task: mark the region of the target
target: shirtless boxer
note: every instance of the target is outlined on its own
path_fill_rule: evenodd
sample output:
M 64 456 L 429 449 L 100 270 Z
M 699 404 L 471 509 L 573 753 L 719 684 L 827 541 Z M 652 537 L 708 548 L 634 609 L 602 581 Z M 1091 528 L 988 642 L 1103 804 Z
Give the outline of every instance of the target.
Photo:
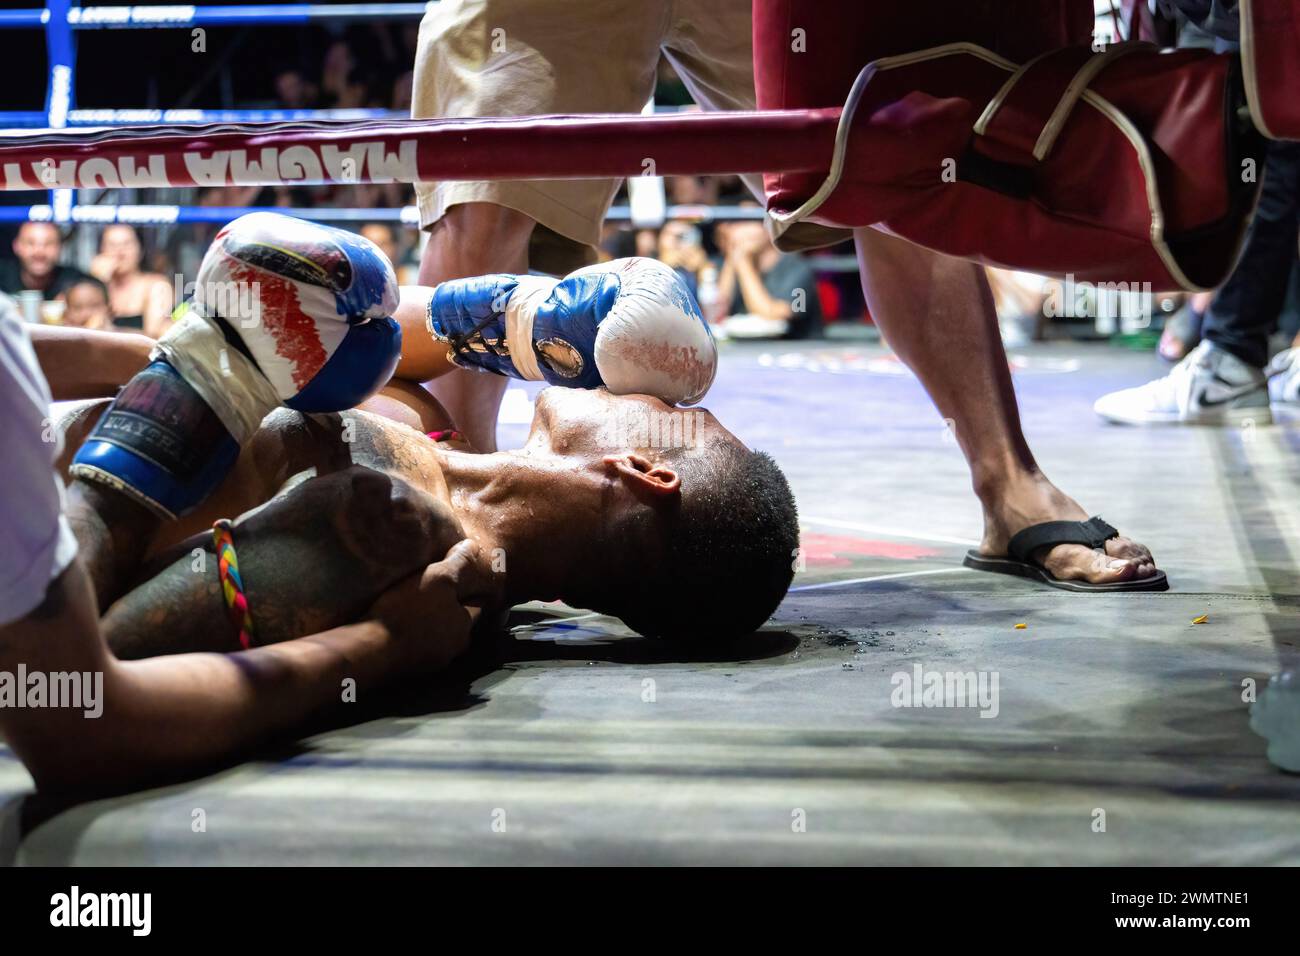
M 86 479 L 73 483 L 72 517 L 101 607 L 110 606 L 102 630 L 121 657 L 254 647 L 236 657 L 184 654 L 140 672 L 114 660 L 92 636 L 94 603 L 79 565 L 56 576 L 57 591 L 75 590 L 79 609 L 71 623 L 40 611 L 0 630 L 0 661 L 55 670 L 87 657 L 108 676 L 111 720 L 98 724 L 93 753 L 50 749 L 67 721 L 5 718 L 2 729 L 43 786 L 116 784 L 198 766 L 295 726 L 327 705 L 345 675 L 369 686 L 435 669 L 464 649 L 474 605 L 502 606 L 533 597 L 556 597 L 618 614 L 641 632 L 694 639 L 752 631 L 776 607 L 791 579 L 798 530 L 788 486 L 769 458 L 746 450 L 703 411 L 688 443 L 643 450 L 611 438 L 610 422 L 635 422 L 642 413 L 672 414 L 658 399 L 556 389 L 543 393 L 529 444 L 518 453 L 482 457 L 439 447 L 415 429 L 355 411 L 346 416 L 278 411 L 257 431 L 234 441 L 239 455 L 214 484 L 212 461 L 221 462 L 229 443 L 197 407 L 249 398 L 209 393 L 178 344 L 202 354 L 209 329 L 192 327 L 172 335 L 163 371 L 154 364 L 134 376 L 113 405 L 114 416 L 186 407 L 199 432 L 173 436 L 194 446 L 176 457 L 198 467 L 144 470 L 128 442 L 112 444 L 113 414 L 98 423 L 75 457 Z M 60 397 L 94 394 L 148 360 L 127 336 L 43 333 L 39 344 Z M 222 587 L 224 559 L 195 562 L 191 545 L 156 577 L 144 567 L 189 530 L 264 502 L 277 491 L 276 500 L 231 524 L 253 626 L 234 628 Z M 285 401 L 335 404 L 392 366 L 373 342 L 356 347 L 344 362 L 350 326 L 341 342 L 327 330 L 319 337 L 335 346 Z M 370 404 L 426 429 L 440 410 L 418 390 L 396 384 Z M 256 338 L 282 323 L 272 319 L 248 332 L 226 329 L 226 342 L 269 363 Z M 333 229 L 309 242 L 287 251 L 304 260 L 332 240 Z M 242 360 L 228 355 L 235 390 L 246 388 Z M 226 251 L 248 243 L 233 226 L 223 232 Z M 76 415 L 69 436 L 84 435 L 95 415 Z M 332 626 L 322 621 L 356 622 L 301 641 L 289 639 Z M 392 297 L 386 292 L 364 308 L 390 311 Z M 331 310 L 319 307 L 301 318 L 322 325 Z M 343 369 L 352 380 L 321 385 L 320 378 Z M 169 508 L 186 515 L 180 522 L 164 523 L 156 516 Z M 160 695 L 137 701 L 136 687 L 157 687 Z M 413 360 L 424 375 L 435 352 Z M 445 560 L 425 566 L 466 535 Z M 427 312 L 424 301 L 413 300 L 405 311 Z M 123 748 L 123 728 L 139 746 Z
M 492 602 L 497 609 L 532 600 L 555 600 L 612 614 L 643 634 L 690 639 L 720 639 L 754 631 L 776 609 L 792 577 L 799 537 L 794 504 L 783 476 L 768 456 L 747 450 L 705 410 L 675 411 L 650 396 L 615 396 L 604 390 L 546 389 L 539 394 L 529 439 L 520 450 L 477 455 L 458 442 L 435 441 L 423 432 L 442 412 L 433 400 L 395 386 L 366 404 L 400 420 L 366 412 L 307 416 L 286 409 L 272 414 L 245 447 L 229 477 L 194 513 L 162 526 L 149 545 L 146 564 L 163 568 L 111 605 L 103 621 L 109 645 L 120 658 L 135 658 L 190 651 L 238 651 L 240 642 L 225 613 L 209 529 L 217 518 L 244 515 L 232 528 L 258 644 L 272 643 L 354 621 L 387 587 L 429 563 L 464 536 L 473 544 L 480 577 L 493 580 Z M 668 448 L 610 444 L 609 424 L 618 421 L 632 443 L 675 416 L 689 416 L 690 441 Z M 397 539 L 384 529 L 394 508 L 407 514 L 408 532 Z M 75 418 L 70 444 L 103 409 Z M 195 547 L 209 552 L 202 573 L 194 573 Z
M 635 258 L 582 270 L 562 281 L 524 276 L 491 276 L 403 292 L 394 317 L 407 331 L 396 375 L 424 380 L 451 370 L 448 347 L 515 374 L 579 386 L 543 393 L 531 439 L 521 452 L 481 458 L 436 449 L 421 433 L 449 424 L 427 393 L 396 381 L 370 407 L 398 415 L 417 432 L 359 414 L 334 423 L 285 412 L 268 418 L 243 413 L 235 428 L 262 426 L 245 435 L 221 434 L 221 423 L 187 412 L 185 423 L 202 434 L 156 437 L 138 423 L 171 416 L 175 373 L 159 361 L 139 372 L 110 408 L 84 441 L 85 425 L 74 432 L 74 474 L 109 486 L 165 515 L 185 515 L 155 533 L 146 554 L 262 504 L 305 475 L 323 476 L 357 464 L 402 481 L 360 483 L 403 500 L 413 495 L 431 514 L 421 545 L 404 554 L 365 554 L 390 574 L 375 581 L 353 567 L 357 556 L 319 540 L 295 562 L 277 544 L 265 547 L 275 562 L 259 574 L 247 551 L 261 523 L 232 528 L 249 605 L 261 589 L 257 643 L 283 639 L 353 617 L 379 589 L 442 554 L 451 542 L 468 535 L 482 561 L 495 554 L 504 604 L 554 597 L 619 615 L 646 634 L 692 638 L 750 632 L 775 609 L 791 578 L 798 532 L 788 488 L 770 458 L 747 451 L 704 410 L 676 410 L 657 397 L 696 400 L 712 381 L 715 353 L 698 309 L 669 268 Z M 191 573 L 183 557 L 174 570 L 126 602 L 140 614 L 110 628 L 118 653 L 153 654 L 163 651 L 154 630 L 180 649 L 231 649 L 219 611 L 193 595 L 220 599 L 222 593 Z M 331 231 L 286 217 L 254 213 L 224 228 L 200 269 L 198 291 L 259 267 L 263 308 L 278 294 L 267 269 L 301 273 L 303 257 L 328 262 Z M 165 466 L 203 455 L 220 462 L 233 447 L 240 457 L 215 493 L 195 496 L 195 485 L 211 484 L 204 467 Z M 84 394 L 85 356 L 77 364 L 50 361 L 56 394 Z M 207 344 L 184 332 L 163 341 L 199 345 L 168 358 L 178 368 L 201 363 Z M 223 302 L 221 349 L 240 323 L 239 301 Z M 295 350 L 280 343 L 274 356 L 254 351 L 264 369 Z M 601 385 L 627 393 L 637 386 L 654 395 L 618 395 L 580 390 Z M 211 405 L 236 404 L 218 382 Z M 270 330 L 293 325 L 271 313 L 260 323 Z M 175 618 L 162 616 L 163 593 L 174 598 Z M 302 509 L 295 533 L 307 533 L 312 515 Z M 313 383 L 292 400 L 301 408 L 301 395 L 324 393 Z M 206 365 L 186 376 L 205 385 Z M 280 508 L 275 528 L 285 534 Z
M 313 718 L 338 705 L 344 680 L 353 682 L 359 694 L 440 667 L 450 642 L 467 640 L 471 617 L 462 604 L 468 603 L 467 544 L 457 545 L 448 559 L 409 577 L 348 626 L 235 655 L 189 654 L 141 663 L 119 662 L 109 651 L 100 631 L 97 606 L 112 598 L 119 570 L 135 564 L 162 519 L 131 497 L 101 483 L 76 482 L 67 495 L 51 468 L 58 449 L 48 423 L 50 395 L 23 324 L 10 315 L 0 315 L 0 413 L 6 422 L 5 451 L 0 466 L 7 490 L 0 500 L 0 733 L 22 760 L 42 790 L 96 791 L 131 787 L 208 768 L 270 738 L 303 729 Z M 396 328 L 385 315 L 397 298 L 390 267 L 368 247 L 341 239 L 342 257 L 364 279 L 376 281 L 360 295 L 340 296 L 328 309 L 300 316 L 318 329 L 323 353 L 298 364 L 300 389 L 314 386 L 319 405 L 341 408 L 364 397 L 395 360 Z M 56 699 L 28 700 L 29 692 L 44 687 L 64 689 Z M 243 336 L 274 339 L 277 333 L 262 328 L 245 330 Z M 177 383 L 172 397 L 184 403 L 193 386 Z M 429 640 L 430 621 L 437 621 L 439 641 Z M 244 388 L 241 378 L 231 376 L 229 389 Z M 332 354 L 341 365 L 324 369 Z M 200 459 L 221 449 L 199 449 Z M 225 368 L 241 369 L 239 356 Z
M 960 40 L 978 43 L 1021 63 L 1050 48 L 1091 38 L 1092 0 L 927 0 L 915 3 L 863 3 L 856 0 L 701 0 L 688 4 L 657 0 L 610 0 L 578 16 L 556 0 L 448 0 L 430 7 L 421 25 L 411 114 L 417 118 L 639 111 L 653 92 L 658 58 L 667 57 L 703 109 L 842 107 L 858 69 L 875 59 Z M 780 240 L 787 251 L 855 238 L 866 299 L 886 341 L 924 384 L 967 459 L 984 518 L 984 535 L 973 564 L 982 569 L 1017 573 L 1069 590 L 1162 590 L 1168 586 L 1147 548 L 1098 522 L 1042 473 L 1024 435 L 989 287 L 981 266 L 941 255 L 877 229 L 833 230 L 804 221 L 785 231 Z M 448 182 L 416 184 L 421 224 L 430 234 L 419 272 L 424 284 L 499 270 L 523 273 L 529 266 L 560 274 L 591 258 L 617 181 Z M 459 372 L 440 380 L 434 390 L 476 441 L 492 443 L 503 382 Z

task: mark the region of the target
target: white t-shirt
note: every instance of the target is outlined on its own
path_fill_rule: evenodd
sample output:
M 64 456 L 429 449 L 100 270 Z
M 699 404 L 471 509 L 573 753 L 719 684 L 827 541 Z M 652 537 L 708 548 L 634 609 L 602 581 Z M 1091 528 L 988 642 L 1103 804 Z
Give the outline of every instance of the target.
M 47 383 L 38 366 L 29 335 L 12 302 L 0 302 L 0 626 L 25 616 L 43 601 L 49 582 L 60 575 L 76 556 L 77 544 L 63 512 L 64 486 L 52 467 L 61 451 L 61 440 L 50 420 L 50 395 Z

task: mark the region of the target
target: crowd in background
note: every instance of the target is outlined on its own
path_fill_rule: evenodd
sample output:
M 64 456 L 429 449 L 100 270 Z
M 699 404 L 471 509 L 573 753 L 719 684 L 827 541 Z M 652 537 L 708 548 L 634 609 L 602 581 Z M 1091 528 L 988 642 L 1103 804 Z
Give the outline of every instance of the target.
M 668 210 L 688 210 L 651 229 L 632 226 L 625 215 L 608 220 L 600 252 L 610 258 L 632 255 L 655 256 L 678 270 L 718 329 L 737 336 L 812 338 L 828 329 L 870 322 L 849 244 L 798 256 L 783 255 L 774 247 L 757 217 L 758 205 L 737 177 L 677 176 L 663 181 Z M 0 233 L 0 292 L 14 298 L 30 319 L 99 328 L 126 327 L 160 335 L 220 224 L 96 225 L 59 226 L 32 222 Z M 335 31 L 317 28 L 301 31 L 282 57 L 223 79 L 224 107 L 298 109 L 381 109 L 409 113 L 417 23 L 374 23 Z M 328 208 L 399 210 L 413 203 L 412 189 L 404 183 L 303 186 L 242 186 L 181 190 L 82 190 L 79 203 L 172 204 L 228 210 L 230 219 L 249 207 L 306 210 Z M 1074 323 L 1044 307 L 1054 288 L 1040 279 L 989 270 L 1006 340 L 1013 345 L 1067 330 L 1076 335 L 1095 332 L 1092 314 Z M 374 240 L 393 261 L 402 284 L 416 284 L 423 236 L 409 223 L 378 217 L 374 221 L 342 223 Z M 692 109 L 691 98 L 666 61 L 661 62 L 655 100 L 659 106 Z M 1161 349 L 1175 359 L 1195 336 L 1170 331 Z M 1156 302 L 1155 327 L 1160 328 L 1163 310 L 1182 305 L 1181 298 Z M 1296 272 L 1286 326 L 1300 299 L 1300 269 Z M 626 191 L 615 198 L 615 207 L 628 207 Z M 1188 304 L 1181 315 L 1193 314 L 1200 301 Z M 738 219 L 725 213 L 730 209 L 751 217 Z M 195 84 L 194 95 L 202 99 L 202 84 Z
M 758 218 L 728 221 L 714 209 L 740 207 L 756 217 L 759 207 L 737 177 L 671 177 L 664 184 L 667 207 L 690 207 L 691 214 L 649 229 L 610 219 L 600 253 L 611 258 L 632 255 L 656 256 L 677 269 L 720 330 L 726 323 L 736 334 L 795 338 L 818 337 L 828 322 L 862 322 L 866 313 L 851 260 L 851 245 L 806 256 L 788 256 L 776 251 Z M 102 329 L 130 328 L 158 336 L 166 329 L 186 282 L 191 280 L 219 224 L 113 225 L 26 223 L 0 245 L 0 292 L 12 297 L 29 319 Z M 263 81 L 265 96 L 250 96 L 235 104 L 243 108 L 314 109 L 384 109 L 409 113 L 417 24 L 377 24 L 321 36 L 318 59 L 291 58 Z M 396 210 L 413 204 L 411 188 L 404 183 L 303 186 L 239 186 L 186 190 L 107 190 L 79 196 L 79 202 L 135 204 L 163 203 L 229 209 L 232 218 L 251 206 L 296 210 L 347 208 Z M 335 224 L 356 230 L 377 243 L 395 264 L 401 284 L 415 284 L 423 236 L 410 224 L 386 220 Z M 655 99 L 664 106 L 691 109 L 690 96 L 665 61 Z M 628 205 L 625 192 L 615 199 L 615 206 Z

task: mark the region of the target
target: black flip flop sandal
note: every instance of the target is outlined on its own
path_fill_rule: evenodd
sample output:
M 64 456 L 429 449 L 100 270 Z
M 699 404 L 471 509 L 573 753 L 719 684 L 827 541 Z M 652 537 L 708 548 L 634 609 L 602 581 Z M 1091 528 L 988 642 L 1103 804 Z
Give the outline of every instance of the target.
M 1013 536 L 1008 544 L 1009 557 L 991 557 L 982 555 L 976 550 L 969 550 L 962 564 L 972 569 L 1022 577 L 1068 591 L 1101 593 L 1133 591 L 1166 591 L 1169 587 L 1166 575 L 1161 570 L 1146 578 L 1107 584 L 1098 584 L 1058 579 L 1029 557 L 1038 549 L 1063 544 L 1078 544 L 1101 550 L 1106 541 L 1119 535 L 1118 531 L 1097 515 L 1084 522 L 1054 521 L 1030 526 Z

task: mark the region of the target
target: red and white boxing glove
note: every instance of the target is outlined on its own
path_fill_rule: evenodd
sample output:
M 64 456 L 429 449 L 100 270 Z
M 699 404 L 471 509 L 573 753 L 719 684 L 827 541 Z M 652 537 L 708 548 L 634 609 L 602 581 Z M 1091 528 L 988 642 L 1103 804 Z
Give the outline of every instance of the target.
M 282 404 L 305 412 L 336 411 L 352 407 L 378 390 L 391 376 L 400 355 L 400 329 L 391 317 L 399 298 L 393 266 L 373 243 L 354 233 L 274 213 L 254 213 L 236 219 L 219 232 L 200 265 L 191 310 L 160 341 L 152 357 L 167 361 L 190 383 L 242 445 L 269 411 Z
M 190 511 L 218 485 L 266 414 L 282 404 L 305 412 L 346 410 L 373 394 L 390 378 L 400 356 L 401 329 L 390 316 L 399 299 L 392 265 L 375 245 L 355 234 L 277 214 L 254 213 L 235 220 L 220 232 L 202 262 L 192 308 L 155 346 L 151 364 L 124 387 L 74 459 L 72 473 L 79 478 L 112 486 L 166 517 Z

